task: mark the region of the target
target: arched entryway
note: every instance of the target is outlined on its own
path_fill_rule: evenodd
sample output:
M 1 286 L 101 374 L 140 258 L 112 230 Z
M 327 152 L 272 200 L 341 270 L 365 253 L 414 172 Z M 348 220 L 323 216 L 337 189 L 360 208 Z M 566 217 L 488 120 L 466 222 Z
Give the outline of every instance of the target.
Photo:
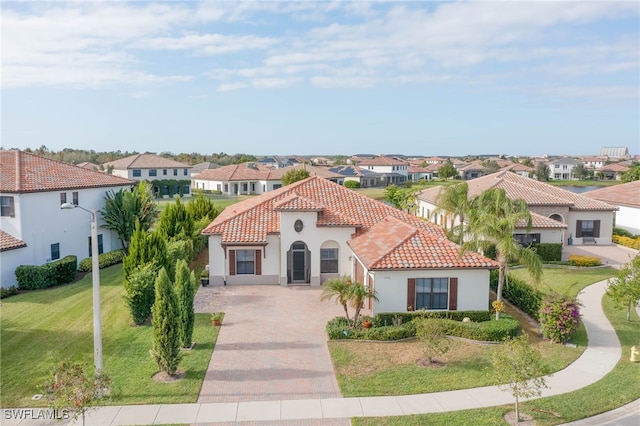
M 310 284 L 310 268 L 311 264 L 310 259 L 310 253 L 305 242 L 299 241 L 295 241 L 291 246 L 287 254 L 287 284 Z

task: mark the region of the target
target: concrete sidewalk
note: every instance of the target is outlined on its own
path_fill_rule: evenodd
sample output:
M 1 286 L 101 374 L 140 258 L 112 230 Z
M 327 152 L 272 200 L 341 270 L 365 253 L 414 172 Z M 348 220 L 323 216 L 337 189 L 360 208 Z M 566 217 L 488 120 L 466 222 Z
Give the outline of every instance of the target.
M 391 416 L 442 412 L 494 406 L 513 403 L 513 399 L 509 392 L 501 391 L 497 386 L 426 394 L 380 397 L 309 399 L 289 400 L 203 403 L 166 405 L 114 406 L 103 407 L 89 414 L 86 424 L 95 425 L 165 424 L 177 423 L 188 424 L 249 422 L 256 421 L 283 424 L 296 420 L 296 424 L 341 424 L 340 419 L 347 421 L 352 417 Z M 561 394 L 577 390 L 599 380 L 612 370 L 621 357 L 620 343 L 614 330 L 606 318 L 601 306 L 601 300 L 606 288 L 606 281 L 601 281 L 583 290 L 578 297 L 582 304 L 583 319 L 589 338 L 589 344 L 582 356 L 569 366 L 547 378 L 548 389 L 543 392 L 543 397 Z M 58 423 L 14 421 L 3 414 L 2 425 L 41 425 Z

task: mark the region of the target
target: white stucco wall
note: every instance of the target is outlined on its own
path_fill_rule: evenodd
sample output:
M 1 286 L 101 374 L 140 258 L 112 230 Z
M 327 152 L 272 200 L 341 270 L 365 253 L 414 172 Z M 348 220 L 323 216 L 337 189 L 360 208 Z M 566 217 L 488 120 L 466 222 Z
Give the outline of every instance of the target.
M 15 274 L 15 270 L 19 265 L 26 264 L 22 261 L 27 257 L 23 252 L 27 248 L 22 248 L 0 252 L 0 286 L 4 288 L 8 288 L 13 286 L 17 286 L 17 282 Z
M 41 265 L 51 260 L 51 245 L 59 242 L 60 258 L 70 255 L 76 255 L 79 261 L 89 256 L 89 238 L 91 234 L 91 215 L 82 209 L 64 210 L 60 209 L 60 193 L 67 192 L 67 202 L 73 202 L 72 194 L 76 190 L 56 190 L 58 191 L 20 194 L 14 194 L 15 211 L 16 215 L 9 221 L 2 220 L 2 229 L 27 244 L 27 248 L 0 253 L 0 260 L 4 278 L 7 269 L 15 257 L 19 258 L 18 265 L 24 264 Z M 118 191 L 122 187 L 78 189 L 79 205 L 89 210 L 104 208 L 104 195 L 110 190 Z M 98 212 L 98 233 L 103 235 L 103 251 L 106 252 L 120 248 L 120 244 L 115 233 L 99 226 L 103 222 Z
M 374 278 L 374 285 L 379 301 L 374 302 L 373 313 L 388 312 L 402 312 L 407 310 L 408 278 L 445 278 L 458 277 L 458 303 L 457 310 L 489 310 L 489 270 L 476 269 L 470 270 L 454 269 L 452 270 L 425 270 L 403 271 L 370 271 Z
M 613 211 L 570 211 L 569 215 L 567 232 L 573 237 L 573 244 L 578 245 L 582 244 L 582 238 L 576 238 L 576 220 L 600 220 L 600 236 L 596 238 L 598 244 L 603 245 L 608 245 L 612 244 L 612 233 L 614 213 Z
M 615 214 L 615 219 L 616 227 L 619 227 L 625 229 L 630 232 L 637 235 L 640 234 L 640 208 L 634 207 L 618 205 L 619 209 Z

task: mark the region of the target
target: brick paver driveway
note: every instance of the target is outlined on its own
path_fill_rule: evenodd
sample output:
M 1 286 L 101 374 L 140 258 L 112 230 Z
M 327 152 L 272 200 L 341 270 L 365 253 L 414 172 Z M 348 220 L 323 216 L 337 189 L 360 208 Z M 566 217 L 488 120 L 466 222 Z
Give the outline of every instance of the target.
M 225 311 L 225 318 L 205 378 L 198 403 L 321 398 L 331 398 L 340 396 L 326 342 L 325 327 L 327 320 L 343 313 L 342 308 L 333 302 L 320 302 L 320 288 L 313 287 L 244 286 L 208 287 L 198 289 L 195 312 Z

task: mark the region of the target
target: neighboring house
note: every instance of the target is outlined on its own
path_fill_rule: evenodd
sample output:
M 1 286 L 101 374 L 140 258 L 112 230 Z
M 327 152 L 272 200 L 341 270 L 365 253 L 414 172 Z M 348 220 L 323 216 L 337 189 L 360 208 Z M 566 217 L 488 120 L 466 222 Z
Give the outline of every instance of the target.
M 594 169 L 601 167 L 605 165 L 607 160 L 607 157 L 596 157 L 590 156 L 592 157 L 582 157 L 581 160 L 582 162 L 587 168 Z
M 210 162 L 201 162 L 203 163 L 194 164 L 196 165 L 192 166 L 190 175 L 192 179 L 194 178 L 203 171 L 206 170 L 219 168 L 220 166 L 214 163 Z
M 306 165 L 299 165 L 273 169 L 269 167 L 260 166 L 255 163 L 245 163 L 237 165 L 230 165 L 211 170 L 205 170 L 192 180 L 192 186 L 197 189 L 213 191 L 218 191 L 226 195 L 253 195 L 266 193 L 282 186 L 282 176 L 291 170 L 300 169 L 306 169 L 313 176 L 318 176 L 342 184 L 344 177 L 325 168 Z
M 524 177 L 531 177 L 535 173 L 535 169 L 533 168 L 520 163 L 516 163 L 507 166 L 503 169 L 517 174 Z
M 382 155 L 369 159 L 365 159 L 358 162 L 357 166 L 376 172 L 382 176 L 386 185 L 394 184 L 395 185 L 401 185 L 408 179 L 408 162 L 396 159 L 395 158 Z
M 100 170 L 100 166 L 94 163 L 90 162 L 80 162 L 82 163 L 78 163 L 77 166 L 80 167 L 92 170 Z
M 611 164 L 605 165 L 601 167 L 596 169 L 595 171 L 597 175 L 601 175 L 603 180 L 620 180 L 622 175 L 622 174 L 626 173 L 629 169 L 628 167 L 619 163 L 613 163 Z
M 433 179 L 433 172 L 428 167 L 424 167 L 413 165 L 408 166 L 408 180 L 413 182 L 417 182 L 423 179 L 429 181 Z
M 294 166 L 302 163 L 299 158 L 291 157 L 272 156 L 270 157 L 265 157 L 255 162 L 259 165 L 265 166 L 273 168 L 281 168 Z
M 503 188 L 510 199 L 523 199 L 527 204 L 533 220 L 533 227 L 527 234 L 525 225 L 516 232 L 515 238 L 522 243 L 538 242 L 543 243 L 560 243 L 567 244 L 570 237 L 575 244 L 582 244 L 584 237 L 595 238 L 598 244 L 607 245 L 612 243 L 613 218 L 616 207 L 542 182 L 506 171 L 501 171 L 468 182 L 470 199 L 486 190 L 496 188 Z M 449 228 L 459 223 L 453 218 L 447 217 L 446 213 L 434 214 L 441 187 L 432 187 L 418 193 L 418 216 L 427 218 L 439 225 Z
M 118 176 L 137 181 L 145 180 L 151 182 L 154 188 L 154 192 L 156 196 L 172 197 L 177 194 L 181 194 L 186 196 L 190 196 L 190 190 L 191 172 L 192 166 L 153 154 L 147 153 L 143 154 L 135 154 L 121 159 L 106 163 L 102 166 L 106 170 L 112 167 L 112 175 Z
M 587 197 L 607 203 L 618 207 L 618 211 L 615 214 L 615 226 L 625 229 L 635 235 L 640 235 L 640 181 L 633 181 L 628 183 L 607 187 L 583 193 Z
M 549 178 L 555 180 L 574 180 L 575 178 L 573 173 L 573 169 L 579 164 L 581 164 L 581 162 L 572 158 L 566 157 L 549 162 Z
M 373 312 L 403 311 L 423 308 L 437 310 L 487 310 L 489 303 L 489 271 L 497 266 L 495 262 L 474 252 L 467 252 L 460 256 L 460 247 L 446 239 L 443 230 L 426 221 L 319 177 L 312 177 L 239 203 L 225 210 L 202 231 L 208 237 L 210 282 L 215 285 L 253 284 L 290 285 L 319 285 L 329 279 L 346 275 L 376 290 L 379 302 L 366 301 Z
M 485 168 L 482 164 L 482 160 L 476 160 L 472 162 L 460 164 L 459 166 L 455 166 L 458 173 L 459 178 L 463 180 L 468 180 L 475 179 L 482 176 L 486 175 Z
M 342 176 L 344 182 L 351 181 L 359 182 L 362 188 L 371 187 L 377 187 L 382 185 L 383 177 L 376 172 L 353 165 L 342 165 L 329 168 L 330 172 L 338 174 Z
M 23 264 L 40 265 L 70 255 L 76 255 L 79 261 L 90 255 L 90 214 L 80 209 L 70 210 L 60 210 L 61 203 L 71 203 L 89 210 L 104 208 L 106 192 L 132 187 L 136 183 L 130 180 L 16 150 L 1 150 L 0 155 L 0 240 L 1 287 L 9 287 L 17 284 L 14 272 L 16 267 Z M 98 232 L 99 252 L 106 252 L 121 248 L 115 232 L 99 227 Z
M 427 164 L 444 164 L 447 160 L 446 158 L 438 157 L 429 157 L 424 160 Z

